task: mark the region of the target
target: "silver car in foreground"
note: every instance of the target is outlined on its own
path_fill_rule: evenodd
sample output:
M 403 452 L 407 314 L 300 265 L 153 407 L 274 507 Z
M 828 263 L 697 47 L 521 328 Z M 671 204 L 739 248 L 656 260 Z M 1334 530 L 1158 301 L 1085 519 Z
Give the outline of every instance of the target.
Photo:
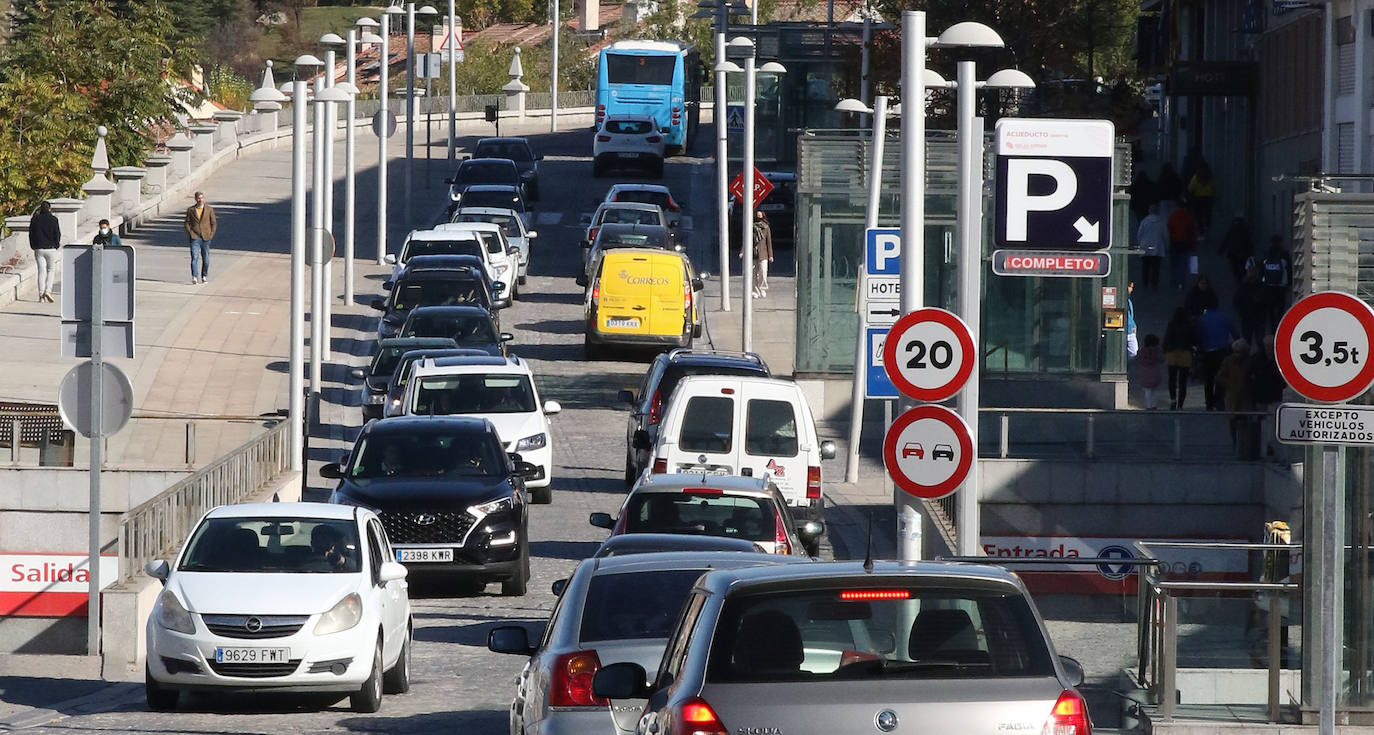
M 510 715 L 510 735 L 563 735 L 571 733 L 601 734 L 633 732 L 644 703 L 643 698 L 620 698 L 610 701 L 592 695 L 592 678 L 602 666 L 629 661 L 639 671 L 658 662 L 684 602 L 701 575 L 712 570 L 807 562 L 804 558 L 733 552 L 671 552 L 584 560 L 558 592 L 561 597 L 538 644 L 531 643 L 524 626 L 501 626 L 489 631 L 488 646 L 492 651 L 531 657 L 518 677 Z
M 718 571 L 705 576 L 693 589 L 652 681 L 637 661 L 603 666 L 593 679 L 593 695 L 617 701 L 648 699 L 634 729 L 642 735 L 673 733 L 805 735 L 809 733 L 917 733 L 1091 735 L 1086 703 L 1075 688 L 1082 682 L 1082 667 L 1071 659 L 1057 657 L 1039 615 L 1018 578 L 1001 568 L 952 563 L 880 562 L 868 569 L 850 561 Z

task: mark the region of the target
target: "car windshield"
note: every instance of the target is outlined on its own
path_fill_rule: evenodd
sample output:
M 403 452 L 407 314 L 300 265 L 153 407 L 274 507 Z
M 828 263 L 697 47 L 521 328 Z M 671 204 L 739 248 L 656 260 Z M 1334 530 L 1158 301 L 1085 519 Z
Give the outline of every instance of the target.
M 776 512 L 771 499 L 745 496 L 724 495 L 717 490 L 709 493 L 694 491 L 680 492 L 640 493 L 631 496 L 624 511 L 626 533 L 663 533 L 716 536 L 745 539 L 751 541 L 775 542 Z
M 669 402 L 677 385 L 683 377 L 695 375 L 716 375 L 727 376 L 736 375 L 769 377 L 769 371 L 761 365 L 754 363 L 751 367 L 737 366 L 700 365 L 676 363 L 670 362 L 665 370 L 657 388 L 660 401 L 665 407 Z
M 471 278 L 427 278 L 427 279 L 401 282 L 393 292 L 391 308 L 393 312 L 405 312 L 416 307 L 427 306 L 466 305 L 491 306 L 481 282 Z M 443 335 L 418 335 L 422 336 L 445 336 Z
M 473 238 L 445 240 L 422 240 L 414 239 L 408 242 L 406 248 L 406 262 L 412 257 L 434 255 L 473 255 L 479 258 L 483 256 L 481 245 Z
M 497 336 L 490 318 L 478 315 L 455 316 L 438 314 L 419 314 L 407 321 L 403 336 L 428 337 L 445 337 L 453 339 L 460 345 L 469 344 L 487 345 L 497 342 Z
M 610 119 L 604 122 L 604 130 L 606 133 L 627 135 L 643 135 L 654 131 L 654 125 L 650 121 L 644 120 L 622 120 Z
M 611 640 L 667 638 L 693 585 L 705 569 L 599 574 L 588 585 L 579 634 L 580 643 Z
M 657 205 L 666 210 L 672 208 L 668 205 L 671 199 L 669 194 L 662 192 L 632 189 L 622 191 L 617 193 L 615 201 L 622 202 L 636 202 Z
M 517 218 L 509 214 L 491 213 L 474 213 L 460 212 L 454 217 L 453 222 L 458 223 L 470 222 L 475 223 L 492 223 L 501 227 L 503 232 L 507 238 L 518 238 L 523 236 L 520 230 Z
M 513 166 L 507 163 L 492 161 L 490 162 L 466 162 L 460 165 L 456 179 L 464 186 L 476 184 L 513 184 L 517 178 L 517 174 Z
M 623 247 L 634 247 L 667 248 L 666 238 L 661 232 L 614 232 L 603 230 L 598 240 L 598 248 L 605 249 Z
M 399 365 L 403 354 L 413 347 L 388 347 L 380 349 L 374 356 L 369 371 L 370 376 L 391 376 Z
M 416 387 L 413 413 L 423 415 L 516 413 L 530 413 L 536 410 L 534 392 L 527 376 L 515 374 L 466 374 L 460 375 L 433 376 L 421 378 Z
M 601 224 L 632 224 L 661 225 L 661 219 L 658 212 L 648 210 L 621 208 L 607 208 L 603 213 Z
M 200 524 L 189 541 L 178 570 L 192 572 L 358 573 L 361 569 L 361 556 L 357 525 L 350 519 L 283 518 L 255 518 L 210 518 Z
M 469 190 L 462 195 L 462 206 L 479 207 L 487 207 L 509 209 L 517 211 L 524 211 L 519 196 L 513 192 L 505 190 Z
M 476 147 L 472 155 L 481 158 L 495 158 L 506 159 L 517 162 L 528 162 L 534 160 L 526 143 L 522 141 L 482 141 Z
M 504 245 L 500 233 L 492 231 L 483 231 L 478 233 L 488 252 L 492 254 L 504 254 Z
M 1047 677 L 1055 674 L 1046 643 L 1028 602 L 1018 593 L 961 589 L 880 587 L 881 578 L 868 578 L 855 588 L 802 589 L 729 598 L 717 623 L 707 673 L 707 682 L 769 682 L 897 678 L 978 679 L 997 677 Z
M 438 431 L 411 431 L 369 435 L 361 440 L 347 474 L 353 479 L 449 477 L 499 477 L 508 472 L 505 454 L 495 435 L 477 431 L 442 433 Z

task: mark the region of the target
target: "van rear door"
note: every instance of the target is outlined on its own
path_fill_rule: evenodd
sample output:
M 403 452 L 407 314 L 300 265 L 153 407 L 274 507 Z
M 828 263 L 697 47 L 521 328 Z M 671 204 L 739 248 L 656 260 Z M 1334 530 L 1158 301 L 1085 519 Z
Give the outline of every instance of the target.
M 751 382 L 745 388 L 746 398 L 742 407 L 742 422 L 743 428 L 738 457 L 740 474 L 771 478 L 791 506 L 806 505 L 808 463 L 803 447 L 809 449 L 809 428 L 805 424 L 805 414 L 796 403 L 801 399 L 800 392 L 791 383 Z
M 733 381 L 712 381 L 707 389 L 690 396 L 684 395 L 685 404 L 675 426 L 676 442 L 667 445 L 666 457 L 667 461 L 666 472 L 676 472 L 720 474 L 738 474 L 736 457 L 739 451 L 739 391 Z
M 602 257 L 600 269 L 594 290 L 599 298 L 597 312 L 597 329 L 604 335 L 638 335 L 650 333 L 652 284 L 655 277 L 654 266 L 651 255 L 628 253 L 609 253 Z
M 684 333 L 685 311 L 690 296 L 687 290 L 683 265 L 679 256 L 668 254 L 650 256 L 653 264 L 653 280 L 650 297 L 650 321 L 649 334 L 665 336 L 680 336 Z

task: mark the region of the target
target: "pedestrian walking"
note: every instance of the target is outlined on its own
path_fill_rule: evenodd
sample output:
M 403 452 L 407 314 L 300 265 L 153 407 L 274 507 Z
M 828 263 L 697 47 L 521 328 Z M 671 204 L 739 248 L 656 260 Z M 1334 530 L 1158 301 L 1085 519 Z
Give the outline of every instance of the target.
M 1170 244 L 1167 225 L 1160 213 L 1159 203 L 1151 203 L 1138 229 L 1137 237 L 1142 253 L 1142 288 L 1158 290 L 1161 266 L 1163 257 Z
M 1197 234 L 1196 225 L 1187 206 L 1178 203 L 1177 208 L 1168 216 L 1167 225 L 1170 241 L 1170 256 L 1174 288 L 1181 290 L 1189 274 L 1197 273 L 1196 248 Z
M 122 244 L 121 240 L 117 232 L 112 228 L 109 219 L 100 219 L 98 225 L 98 230 L 93 239 L 93 244 L 99 244 L 105 246 L 117 246 Z
M 752 232 L 754 265 L 753 272 L 753 297 L 762 298 L 767 296 L 768 282 L 768 266 L 773 260 L 773 247 L 771 231 L 771 227 L 763 211 L 756 209 L 754 226 Z
M 1276 235 L 1271 237 L 1269 249 L 1260 264 L 1260 280 L 1264 289 L 1267 313 L 1267 330 L 1270 334 L 1276 331 L 1278 324 L 1287 308 L 1287 302 L 1292 276 L 1292 263 L 1290 257 L 1283 247 L 1281 236 Z
M 1233 341 L 1231 354 L 1225 357 L 1218 368 L 1217 381 L 1222 390 L 1224 407 L 1227 412 L 1233 413 L 1250 411 L 1253 407 L 1250 378 L 1252 357 L 1249 343 L 1243 338 Z M 1247 450 L 1245 455 L 1253 455 L 1256 450 L 1252 436 L 1250 416 L 1242 415 L 1232 415 L 1229 422 L 1232 436 L 1233 449 L 1239 452 L 1243 444 Z
M 29 243 L 34 252 L 38 271 L 37 278 L 39 291 L 38 302 L 54 302 L 52 295 L 55 278 L 55 272 L 61 245 L 61 230 L 59 221 L 52 212 L 50 203 L 44 201 L 39 206 L 38 212 L 31 217 L 29 233 Z
M 1134 313 L 1132 297 L 1134 289 L 1134 281 L 1128 281 L 1126 304 L 1126 349 L 1128 358 L 1135 358 L 1139 351 L 1139 345 L 1137 329 Z
M 1222 362 L 1233 349 L 1233 344 L 1240 336 L 1232 319 L 1228 313 L 1218 308 L 1211 308 L 1204 311 L 1199 321 L 1198 337 L 1201 356 L 1201 376 L 1203 384 L 1205 406 L 1207 410 L 1221 410 L 1223 406 L 1223 397 L 1224 387 L 1218 385 L 1217 376 Z
M 187 209 L 185 217 L 185 228 L 189 241 L 191 260 L 191 284 L 204 283 L 208 281 L 208 265 L 210 245 L 217 227 L 217 219 L 213 207 L 206 203 L 204 193 L 197 191 L 194 195 L 195 203 Z
M 1143 344 L 1136 358 L 1136 375 L 1144 395 L 1144 407 L 1148 410 L 1153 410 L 1157 408 L 1157 391 L 1163 381 L 1163 376 L 1165 361 L 1165 354 L 1161 346 L 1159 337 L 1155 334 L 1146 334 L 1143 340 Z
M 1199 232 L 1205 237 L 1210 233 L 1211 221 L 1215 192 L 1215 183 L 1210 165 L 1204 160 L 1199 160 L 1196 171 L 1189 180 L 1186 191 L 1188 200 L 1197 221 Z
M 1267 316 L 1267 303 L 1263 285 L 1260 282 L 1258 266 L 1252 265 L 1246 272 L 1234 295 L 1233 304 L 1240 321 L 1241 337 L 1245 339 L 1252 345 L 1259 345 L 1263 335 Z
M 1205 275 L 1199 275 L 1185 297 L 1184 308 L 1191 318 L 1197 319 L 1208 309 L 1219 308 L 1219 299 L 1217 293 L 1210 283 L 1210 279 Z
M 1166 327 L 1162 348 L 1165 353 L 1165 360 L 1168 370 L 1168 386 L 1171 409 L 1182 409 L 1185 404 L 1190 374 L 1197 342 L 1194 324 L 1182 307 L 1178 307 Z
M 1242 213 L 1236 212 L 1218 250 L 1227 260 L 1230 265 L 1236 284 L 1242 283 L 1253 250 L 1252 235 Z

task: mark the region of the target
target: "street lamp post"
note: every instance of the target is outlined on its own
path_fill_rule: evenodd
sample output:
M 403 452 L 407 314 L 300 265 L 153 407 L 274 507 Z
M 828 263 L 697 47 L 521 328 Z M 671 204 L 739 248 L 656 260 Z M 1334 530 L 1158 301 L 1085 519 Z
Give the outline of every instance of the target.
M 557 132 L 558 98 L 559 52 L 560 28 L 560 5 L 559 0 L 551 0 L 552 4 L 551 12 L 552 16 L 552 53 L 550 90 L 551 94 L 550 132 Z
M 405 6 L 406 22 L 407 81 L 406 94 L 406 157 L 404 187 L 405 205 L 405 225 L 408 229 L 414 225 L 414 211 L 412 191 L 413 187 L 414 151 L 414 124 L 417 114 L 415 106 L 415 24 L 417 15 L 431 17 L 438 14 L 436 9 L 427 5 L 417 10 L 414 2 L 407 2 Z
M 303 471 L 304 424 L 304 341 L 306 222 L 307 107 L 308 103 L 307 83 L 298 77 L 291 85 L 293 123 L 292 134 L 292 185 L 290 275 L 290 312 L 288 386 L 288 419 L 290 435 L 290 467 L 292 471 Z M 295 60 L 298 75 L 308 67 L 320 65 L 318 58 L 304 54 Z
M 448 0 L 447 6 L 448 26 L 448 34 L 444 43 L 448 51 L 448 97 L 449 123 L 447 149 L 447 159 L 450 165 L 455 161 L 456 152 L 456 67 L 458 48 L 456 47 L 459 34 L 455 11 L 455 0 Z
M 388 129 L 390 120 L 388 91 L 390 50 L 389 45 L 391 16 L 402 14 L 403 10 L 395 6 L 390 6 L 383 13 L 380 20 L 381 32 L 378 98 L 380 106 L 379 117 L 382 129 L 378 131 L 378 173 L 377 194 L 378 225 L 377 232 L 378 242 L 376 260 L 377 265 L 384 265 L 387 248 L 388 190 Z
M 322 306 L 324 337 L 322 344 L 324 361 L 332 359 L 331 349 L 332 337 L 332 261 L 334 254 L 333 234 L 336 228 L 333 209 L 334 157 L 333 135 L 337 125 L 337 110 L 333 102 L 323 101 L 325 124 L 324 163 L 325 170 L 322 200 L 325 226 L 331 237 L 330 250 L 323 264 L 323 302 Z M 326 47 L 324 85 L 327 89 L 335 87 L 336 57 L 334 46 L 344 44 L 344 39 L 333 33 L 325 33 L 318 42 Z
M 730 271 L 729 234 L 728 172 L 727 129 L 728 106 L 727 97 L 727 71 L 739 71 L 739 67 L 726 60 L 726 33 L 730 15 L 745 15 L 750 11 L 742 5 L 730 5 L 727 0 L 698 0 L 699 9 L 692 17 L 697 18 L 713 17 L 714 21 L 715 77 L 714 89 L 713 122 L 716 138 L 715 170 L 716 184 L 717 237 L 719 245 L 719 269 L 721 309 L 726 312 L 731 311 L 729 276 Z

